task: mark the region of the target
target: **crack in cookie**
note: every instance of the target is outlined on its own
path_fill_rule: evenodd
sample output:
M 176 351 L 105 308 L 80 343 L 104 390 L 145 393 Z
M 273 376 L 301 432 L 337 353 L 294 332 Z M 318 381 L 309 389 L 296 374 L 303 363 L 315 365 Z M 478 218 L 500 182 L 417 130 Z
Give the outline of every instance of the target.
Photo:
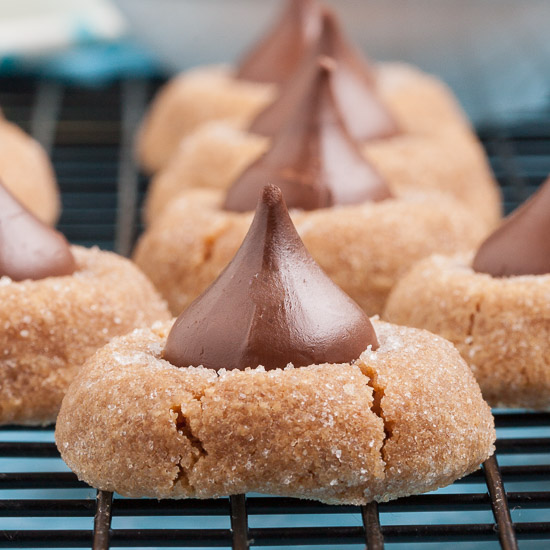
M 181 464 L 182 456 L 178 461 L 178 471 L 173 483 L 173 485 L 180 484 L 187 488 L 192 489 L 192 486 L 189 480 L 189 474 L 200 459 L 208 455 L 208 454 L 201 441 L 192 431 L 189 419 L 182 413 L 181 405 L 176 405 L 170 408 L 170 416 L 173 420 L 177 431 L 181 436 L 187 439 L 191 446 L 193 455 L 190 466 L 186 468 Z
M 382 404 L 385 394 L 385 388 L 379 382 L 379 378 L 377 372 L 371 366 L 364 364 L 362 370 L 367 380 L 367 385 L 373 389 L 373 402 L 371 408 L 372 412 L 383 421 L 384 437 L 380 451 L 381 457 L 384 464 L 385 472 L 387 468 L 387 459 L 385 451 L 386 444 L 391 438 L 393 430 L 393 422 L 387 420 L 385 416 Z

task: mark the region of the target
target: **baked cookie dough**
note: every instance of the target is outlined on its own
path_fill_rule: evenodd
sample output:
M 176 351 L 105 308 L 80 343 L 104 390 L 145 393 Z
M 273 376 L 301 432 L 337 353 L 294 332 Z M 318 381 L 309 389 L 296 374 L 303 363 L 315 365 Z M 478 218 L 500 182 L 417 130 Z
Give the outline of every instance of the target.
M 390 138 L 370 141 L 362 146 L 362 151 L 369 162 L 382 176 L 394 194 L 400 195 L 414 189 L 419 190 L 448 192 L 478 216 L 489 229 L 496 225 L 501 216 L 500 193 L 490 171 L 482 147 L 470 131 L 448 129 L 438 135 L 402 132 Z M 167 205 L 186 189 L 198 187 L 227 190 L 243 171 L 269 149 L 270 139 L 231 127 L 225 123 L 213 122 L 204 125 L 194 133 L 183 140 L 180 147 L 165 169 L 156 174 L 149 187 L 145 203 L 144 220 L 149 224 L 161 216 Z
M 156 320 L 166 320 L 169 316 L 166 307 L 144 275 L 130 261 L 109 252 L 72 246 L 71 250 L 76 263 L 76 271 L 71 275 L 15 282 L 7 277 L 0 277 L 0 325 L 2 329 L 0 336 L 0 381 L 0 424 L 12 423 L 33 425 L 54 423 L 64 393 L 86 359 L 113 337 L 127 333 L 137 327 L 148 326 Z
M 316 264 L 293 227 L 280 187 L 269 185 L 262 188 L 252 224 L 239 250 L 217 280 L 173 323 L 157 324 L 150 330 L 140 330 L 114 341 L 91 358 L 64 400 L 55 438 L 63 457 L 79 476 L 96 487 L 134 496 L 209 498 L 254 491 L 339 503 L 359 504 L 434 489 L 472 471 L 493 452 L 494 430 L 492 417 L 467 366 L 450 343 L 426 332 L 401 328 L 371 320 Z
M 339 503 L 361 504 L 434 489 L 472 471 L 494 451 L 494 421 L 467 366 L 450 343 L 424 331 L 402 328 L 371 320 L 316 264 L 293 227 L 280 187 L 269 185 L 262 188 L 253 222 L 239 250 L 222 274 L 174 323 L 159 324 L 113 341 L 91 358 L 65 397 L 57 426 L 56 441 L 64 460 L 82 479 L 96 487 L 133 496 L 209 498 L 254 491 Z
M 39 143 L 30 137 L 17 126 L 4 119 L 0 111 L 0 181 L 28 208 L 41 220 L 53 226 L 59 217 L 60 209 L 60 199 L 53 169 L 49 159 Z
M 136 153 L 142 167 L 149 173 L 156 172 L 166 165 L 182 138 L 193 131 L 206 121 L 218 119 L 230 119 L 232 125 L 245 127 L 264 107 L 273 101 L 276 95 L 276 86 L 237 80 L 231 76 L 232 72 L 228 67 L 213 67 L 192 69 L 172 79 L 159 91 L 146 114 L 138 132 L 136 144 Z
M 230 67 L 218 66 L 197 68 L 176 77 L 164 86 L 154 100 L 140 128 L 137 140 L 137 154 L 143 168 L 150 173 L 157 172 L 166 166 L 180 145 L 182 139 L 197 130 L 201 124 L 214 120 L 223 119 L 228 126 L 245 130 L 261 111 L 274 101 L 277 95 L 276 86 L 236 80 Z M 393 62 L 376 64 L 376 91 L 405 131 L 436 136 L 449 130 L 461 136 L 465 134 L 472 139 L 473 133 L 467 119 L 450 90 L 438 79 L 404 63 Z
M 241 179 L 258 163 L 280 163 L 279 174 L 300 170 L 302 179 L 315 169 L 327 178 L 329 173 L 315 167 L 313 162 L 305 172 L 299 158 L 294 167 L 285 166 L 283 160 L 296 157 L 296 152 L 308 148 L 298 136 L 310 135 L 315 127 L 318 146 L 311 144 L 322 158 L 337 157 L 347 164 L 346 158 L 362 156 L 384 180 L 392 193 L 397 195 L 410 189 L 448 192 L 474 211 L 491 229 L 500 217 L 499 192 L 490 172 L 482 148 L 466 123 L 459 128 L 448 125 L 431 132 L 425 131 L 407 119 L 407 113 L 393 112 L 376 89 L 376 74 L 345 41 L 334 17 L 326 13 L 322 18 L 321 32 L 315 52 L 302 63 L 300 72 L 283 87 L 276 101 L 258 115 L 247 131 L 232 128 L 219 122 L 206 125 L 186 139 L 165 170 L 153 180 L 144 211 L 147 222 L 161 214 L 166 204 L 183 189 L 196 186 L 222 188 L 242 185 Z M 355 153 L 341 151 L 343 138 L 332 144 L 334 128 L 340 123 L 343 131 L 354 143 Z M 354 173 L 342 174 L 341 188 L 346 179 L 353 179 Z M 281 152 L 282 138 L 293 144 Z M 414 108 L 415 117 L 422 110 Z M 248 205 L 252 209 L 253 198 Z
M 455 199 L 442 192 L 404 191 L 396 197 L 388 187 L 384 178 L 364 157 L 350 130 L 361 131 L 350 121 L 357 117 L 355 108 L 342 100 L 357 86 L 350 87 L 346 74 L 331 60 L 321 59 L 310 67 L 292 116 L 275 135 L 268 151 L 246 169 L 228 190 L 187 188 L 147 230 L 138 244 L 134 258 L 165 297 L 174 313 L 179 313 L 214 280 L 237 250 L 248 228 L 259 191 L 267 181 L 279 186 L 289 207 L 294 208 L 293 219 L 307 248 L 326 273 L 369 314 L 381 313 L 388 293 L 395 282 L 415 261 L 439 250 L 466 250 L 484 236 L 486 225 Z M 364 103 L 371 101 L 375 114 L 384 114 L 367 88 Z
M 310 253 L 330 277 L 370 315 L 382 313 L 388 293 L 395 283 L 416 261 L 435 252 L 450 253 L 475 247 L 483 238 L 486 232 L 485 225 L 454 199 L 445 195 L 411 193 L 400 198 L 308 211 L 294 210 L 291 214 L 299 234 Z M 167 207 L 161 217 L 147 229 L 138 242 L 134 255 L 135 262 L 148 276 L 167 301 L 172 312 L 177 315 L 216 278 L 238 249 L 250 225 L 252 214 L 227 211 L 220 209 L 226 193 L 216 190 L 189 189 Z
M 473 371 L 485 398 L 491 405 L 537 409 L 549 409 L 550 402 L 550 275 L 529 275 L 498 279 L 472 270 L 470 256 L 449 257 L 435 256 L 420 262 L 398 283 L 388 299 L 384 318 L 395 323 L 424 328 L 440 335 L 454 343 Z
M 394 326 L 373 320 L 380 347 L 375 351 L 366 350 L 354 364 L 326 364 L 266 371 L 261 367 L 246 370 L 216 371 L 200 367 L 178 368 L 161 358 L 170 324 L 159 324 L 113 340 L 89 359 L 66 394 L 57 423 L 56 442 L 63 458 L 81 479 L 95 487 L 133 497 L 178 498 L 188 497 L 209 498 L 252 491 L 318 500 L 329 503 L 362 504 L 373 500 L 384 501 L 441 487 L 477 469 L 493 452 L 495 435 L 492 417 L 467 366 L 450 343 L 427 332 Z
M 397 284 L 388 301 L 384 317 L 393 322 L 427 329 L 443 336 L 455 344 L 470 366 L 480 385 L 484 396 L 492 405 L 536 409 L 550 409 L 550 248 L 548 239 L 550 228 L 550 180 L 532 198 L 513 213 L 481 246 L 474 258 L 473 254 L 450 257 L 435 256 L 419 263 Z

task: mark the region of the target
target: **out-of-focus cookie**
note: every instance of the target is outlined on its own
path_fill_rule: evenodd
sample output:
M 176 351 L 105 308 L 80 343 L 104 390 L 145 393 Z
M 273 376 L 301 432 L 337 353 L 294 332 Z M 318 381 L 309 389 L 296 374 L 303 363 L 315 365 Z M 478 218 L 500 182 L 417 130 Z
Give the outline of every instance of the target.
M 196 68 L 181 74 L 165 85 L 155 98 L 140 128 L 136 147 L 139 161 L 148 173 L 156 172 L 165 167 L 178 148 L 182 139 L 196 130 L 205 122 L 222 119 L 229 125 L 242 129 L 248 128 L 260 112 L 270 106 L 292 79 L 300 76 L 309 57 L 319 55 L 319 44 L 322 39 L 323 27 L 328 19 L 338 32 L 338 42 L 332 45 L 352 63 L 354 72 L 363 72 L 379 95 L 405 131 L 411 130 L 417 133 L 439 134 L 445 128 L 471 133 L 470 126 L 450 90 L 439 80 L 403 63 L 381 63 L 376 65 L 366 61 L 361 54 L 345 37 L 333 12 L 313 0 L 289 0 L 280 20 L 266 37 L 243 60 L 237 70 L 224 66 L 209 66 Z
M 0 179 L 13 195 L 35 214 L 39 219 L 50 225 L 54 225 L 60 215 L 60 199 L 54 172 L 49 159 L 39 143 L 30 137 L 17 126 L 4 119 L 0 112 Z
M 435 101 L 422 107 L 421 93 L 398 94 L 397 102 L 391 95 L 389 102 L 377 85 L 377 74 L 345 40 L 333 16 L 328 12 L 322 16 L 321 33 L 312 54 L 302 63 L 300 71 L 281 90 L 279 97 L 256 117 L 246 130 L 235 128 L 225 122 L 211 122 L 184 139 L 168 165 L 155 176 L 151 183 L 145 205 L 144 218 L 149 222 L 161 215 L 164 207 L 184 189 L 191 187 L 210 187 L 226 189 L 250 166 L 271 148 L 281 132 L 318 94 L 319 72 L 329 67 L 331 71 L 331 91 L 346 130 L 359 145 L 364 156 L 384 178 L 393 192 L 399 194 L 412 189 L 447 192 L 469 208 L 492 229 L 501 218 L 500 193 L 491 173 L 481 145 L 464 119 L 458 124 L 448 123 Z
M 181 74 L 167 83 L 155 98 L 140 128 L 137 143 L 137 155 L 143 167 L 149 172 L 157 171 L 165 165 L 175 150 L 180 140 L 203 123 L 209 120 L 230 118 L 235 125 L 246 125 L 266 106 L 275 99 L 278 87 L 296 71 L 302 59 L 309 51 L 318 35 L 321 9 L 316 0 L 289 0 L 275 25 L 243 58 L 236 70 L 223 66 L 210 66 L 197 68 Z

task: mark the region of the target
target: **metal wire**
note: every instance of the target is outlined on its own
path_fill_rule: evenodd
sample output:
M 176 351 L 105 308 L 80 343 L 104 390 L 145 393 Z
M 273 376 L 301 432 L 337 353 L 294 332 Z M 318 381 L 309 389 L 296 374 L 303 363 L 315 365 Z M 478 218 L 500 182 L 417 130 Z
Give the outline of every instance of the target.
M 366 534 L 366 545 L 367 550 L 384 550 L 384 538 L 381 529 L 379 517 L 378 504 L 374 502 L 362 507 L 361 506 L 363 523 Z
M 494 455 L 484 462 L 483 468 L 485 473 L 487 484 L 491 498 L 491 502 L 498 529 L 500 542 L 503 550 L 517 550 L 518 547 L 507 499 L 502 479 L 499 471 L 496 457 Z
M 59 117 L 63 94 L 63 88 L 61 84 L 53 81 L 39 81 L 32 112 L 30 126 L 30 133 L 42 146 L 47 154 L 50 156 L 54 146 L 57 123 Z
M 249 550 L 248 522 L 248 516 L 247 512 L 246 499 L 245 494 L 230 496 L 230 512 L 232 536 L 232 550 Z
M 110 544 L 110 531 L 112 516 L 113 492 L 98 491 L 97 498 L 96 512 L 94 522 L 93 550 L 101 550 L 109 548 Z
M 147 97 L 147 85 L 146 81 L 139 79 L 124 82 L 121 88 L 121 133 L 120 156 L 117 182 L 118 200 L 115 240 L 115 249 L 120 255 L 129 256 L 136 236 L 136 224 L 138 213 L 138 170 L 133 158 L 133 148 L 134 140 L 142 114 L 145 109 Z

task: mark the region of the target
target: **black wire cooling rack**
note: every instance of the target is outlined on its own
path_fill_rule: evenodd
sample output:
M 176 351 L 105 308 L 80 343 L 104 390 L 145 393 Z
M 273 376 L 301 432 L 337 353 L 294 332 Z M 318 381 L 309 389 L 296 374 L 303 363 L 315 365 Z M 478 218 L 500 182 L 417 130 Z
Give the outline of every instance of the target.
M 119 547 L 148 548 L 230 548 L 241 550 L 251 547 L 360 549 L 405 548 L 462 548 L 466 549 L 517 548 L 541 549 L 550 547 L 550 413 L 495 411 L 498 437 L 496 455 L 477 472 L 438 492 L 362 507 L 325 505 L 292 499 L 251 495 L 215 500 L 160 501 L 148 499 L 128 499 L 90 489 L 63 465 L 53 442 L 53 428 L 0 427 L 0 548 L 73 548 L 92 547 L 98 550 Z M 0 104 L 6 116 L 33 134 L 52 155 L 62 192 L 63 212 L 59 226 L 72 242 L 113 249 L 127 256 L 139 230 L 139 206 L 146 183 L 137 171 L 132 156 L 132 140 L 142 112 L 158 82 L 145 80 L 120 81 L 104 89 L 69 87 L 50 81 L 17 78 L 0 80 Z M 503 125 L 491 120 L 478 129 L 503 192 L 507 212 L 527 197 L 550 172 L 550 112 L 521 115 L 519 123 Z

